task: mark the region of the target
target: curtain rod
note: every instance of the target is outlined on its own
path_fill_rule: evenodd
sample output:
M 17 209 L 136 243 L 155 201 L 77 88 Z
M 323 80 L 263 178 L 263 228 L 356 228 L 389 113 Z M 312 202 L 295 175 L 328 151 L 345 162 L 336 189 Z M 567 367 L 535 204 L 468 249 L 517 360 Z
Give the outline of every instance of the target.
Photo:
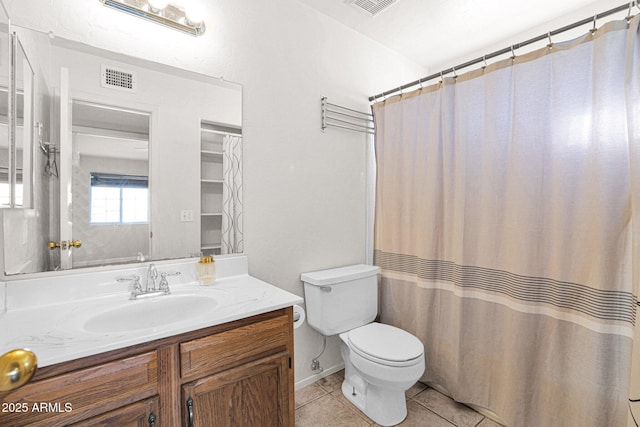
M 514 51 L 528 45 L 532 44 L 573 29 L 587 24 L 593 22 L 595 29 L 595 24 L 597 20 L 628 9 L 629 11 L 627 18 L 631 16 L 631 10 L 634 5 L 640 7 L 637 0 L 630 2 L 606 11 L 589 18 L 584 19 L 525 41 L 518 43 L 497 51 L 438 72 L 388 91 L 369 97 L 369 101 L 373 102 L 377 99 L 382 97 L 386 99 L 387 96 L 399 93 L 406 89 L 422 84 L 427 81 L 434 79 L 467 67 L 484 62 L 489 59 Z

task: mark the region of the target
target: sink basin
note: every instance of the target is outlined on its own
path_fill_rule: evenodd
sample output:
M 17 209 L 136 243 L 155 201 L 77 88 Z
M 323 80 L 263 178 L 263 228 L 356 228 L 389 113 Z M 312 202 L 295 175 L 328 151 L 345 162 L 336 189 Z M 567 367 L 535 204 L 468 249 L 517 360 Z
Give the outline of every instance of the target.
M 89 318 L 84 325 L 85 330 L 91 332 L 121 332 L 155 328 L 185 321 L 202 316 L 214 308 L 217 304 L 214 298 L 200 295 L 179 295 L 171 294 L 137 301 L 129 301 L 115 308 L 103 311 Z

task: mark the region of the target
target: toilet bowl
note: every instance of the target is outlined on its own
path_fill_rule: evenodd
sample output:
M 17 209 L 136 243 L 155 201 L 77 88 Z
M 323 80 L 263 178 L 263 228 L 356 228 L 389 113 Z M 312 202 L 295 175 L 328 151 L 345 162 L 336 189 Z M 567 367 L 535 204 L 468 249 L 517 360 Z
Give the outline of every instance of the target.
M 339 335 L 342 355 L 345 366 L 345 378 L 341 389 L 346 398 L 372 420 L 384 427 L 400 423 L 407 415 L 405 392 L 421 377 L 425 369 L 424 346 L 416 336 L 394 326 L 373 322 L 377 315 L 378 301 L 377 277 L 378 267 L 366 265 L 356 265 L 302 274 L 301 278 L 304 283 L 307 319 L 310 326 L 325 336 Z
M 424 372 L 425 364 L 423 345 L 416 337 L 398 328 L 380 323 L 371 323 L 350 331 L 340 334 L 342 355 L 345 365 L 345 378 L 341 389 L 346 398 L 379 425 L 389 426 L 399 424 L 407 415 L 405 391 L 415 384 Z

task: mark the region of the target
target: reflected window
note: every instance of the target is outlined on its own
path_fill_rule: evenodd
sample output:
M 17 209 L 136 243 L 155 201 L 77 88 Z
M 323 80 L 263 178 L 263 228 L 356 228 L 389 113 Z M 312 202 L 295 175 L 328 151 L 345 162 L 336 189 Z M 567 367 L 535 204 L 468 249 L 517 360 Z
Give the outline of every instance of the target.
M 149 205 L 148 176 L 143 176 L 101 173 L 91 173 L 90 220 L 91 224 L 132 224 L 149 223 Z
M 0 182 L 0 206 L 7 207 L 10 205 L 10 187 L 8 182 Z M 16 206 L 22 206 L 23 204 L 22 196 L 23 192 L 23 188 L 22 184 L 16 184 Z

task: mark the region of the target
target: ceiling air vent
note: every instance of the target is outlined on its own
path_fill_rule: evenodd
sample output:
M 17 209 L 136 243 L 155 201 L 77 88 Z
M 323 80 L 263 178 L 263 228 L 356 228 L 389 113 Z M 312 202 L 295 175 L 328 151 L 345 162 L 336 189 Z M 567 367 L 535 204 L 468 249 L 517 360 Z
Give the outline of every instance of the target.
M 371 16 L 375 16 L 388 8 L 399 1 L 397 0 L 346 0 L 346 3 L 350 4 L 354 7 L 369 14 Z
M 119 90 L 135 93 L 137 89 L 137 74 L 134 72 L 103 64 L 101 68 L 101 87 Z

